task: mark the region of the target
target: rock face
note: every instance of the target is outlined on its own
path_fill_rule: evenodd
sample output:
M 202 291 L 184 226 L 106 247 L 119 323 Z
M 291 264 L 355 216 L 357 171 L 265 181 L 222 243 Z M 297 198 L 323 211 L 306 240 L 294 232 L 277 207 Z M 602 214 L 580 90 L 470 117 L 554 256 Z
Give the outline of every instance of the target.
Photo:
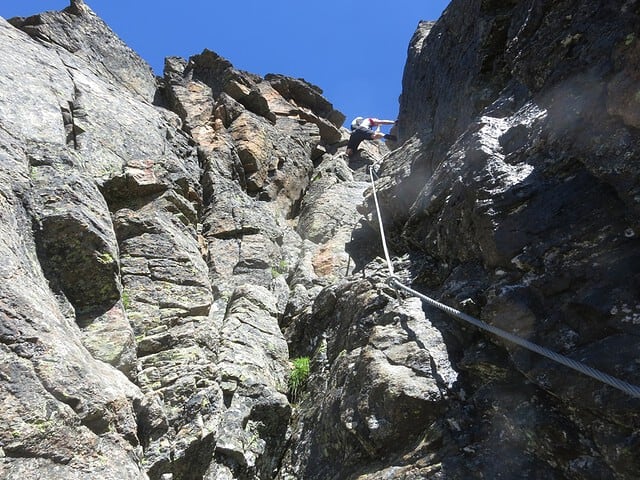
M 400 108 L 399 133 L 405 144 L 384 162 L 383 203 L 396 228 L 397 248 L 429 257 L 422 268 L 413 263 L 414 285 L 483 320 L 638 385 L 640 381 L 636 358 L 638 327 L 639 204 L 638 129 L 630 111 L 638 109 L 636 59 L 638 52 L 639 2 L 588 2 L 578 7 L 574 2 L 516 2 L 454 1 L 436 24 L 421 24 L 409 50 Z M 441 478 L 632 478 L 639 467 L 630 448 L 637 444 L 638 400 L 529 353 L 456 325 L 447 325 L 443 334 L 462 379 L 463 402 L 445 416 L 457 420 L 439 431 L 445 447 L 439 447 Z M 446 447 L 462 449 L 457 459 L 444 453 Z M 460 407 L 468 414 L 452 415 Z
M 0 21 L 0 269 L 0 478 L 193 480 L 491 478 L 636 479 L 640 400 L 460 323 L 388 286 L 366 166 L 373 164 L 396 276 L 404 283 L 490 323 L 635 384 L 640 384 L 637 345 L 640 325 L 639 118 L 640 2 L 571 2 L 454 0 L 437 23 L 420 23 L 409 47 L 398 121 L 398 149 L 367 141 L 351 162 L 342 154 L 348 137 L 343 116 L 309 81 L 273 74 L 263 77 L 241 71 L 209 49 L 188 59 L 168 57 L 160 79 L 80 0 L 63 11 Z M 289 390 L 291 358 L 310 357 L 310 376 L 293 395 Z M 363 216 L 355 209 L 364 199 L 369 212 Z

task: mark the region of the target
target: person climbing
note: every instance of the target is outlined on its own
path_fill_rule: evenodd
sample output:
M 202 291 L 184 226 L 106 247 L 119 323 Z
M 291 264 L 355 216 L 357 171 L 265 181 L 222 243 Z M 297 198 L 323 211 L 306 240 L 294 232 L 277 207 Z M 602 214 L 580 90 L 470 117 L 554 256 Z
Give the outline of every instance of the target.
M 354 156 L 357 151 L 359 144 L 364 140 L 375 140 L 383 138 L 387 140 L 397 141 L 396 135 L 385 134 L 379 131 L 379 126 L 382 125 L 394 125 L 396 122 L 392 120 L 383 120 L 375 118 L 370 118 L 356 117 L 351 124 L 351 134 L 347 146 L 346 152 L 349 157 Z M 378 127 L 376 131 L 372 130 L 373 127 Z

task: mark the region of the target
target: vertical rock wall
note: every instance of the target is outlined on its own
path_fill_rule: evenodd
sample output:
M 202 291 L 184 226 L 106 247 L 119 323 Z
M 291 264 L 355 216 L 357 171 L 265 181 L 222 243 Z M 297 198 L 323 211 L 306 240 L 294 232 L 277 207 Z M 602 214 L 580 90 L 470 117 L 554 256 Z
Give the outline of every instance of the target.
M 75 1 L 65 11 L 0 21 L 2 145 L 2 365 L 3 413 L 1 441 L 2 478 L 106 478 L 121 479 L 272 478 L 279 469 L 288 438 L 291 407 L 288 400 L 289 348 L 280 326 L 288 310 L 299 316 L 323 286 L 354 268 L 344 248 L 365 184 L 356 181 L 344 160 L 332 155 L 345 143 L 344 116 L 322 97 L 322 90 L 304 81 L 277 75 L 261 78 L 238 70 L 208 49 L 189 60 L 168 58 L 164 78 L 156 79 L 146 64 L 121 42 L 82 1 Z M 337 210 L 302 202 L 310 189 L 330 200 L 332 188 L 341 205 Z M 303 210 L 305 222 L 299 234 L 298 217 Z
M 271 74 L 263 78 L 237 69 L 209 49 L 188 59 L 168 57 L 160 79 L 80 0 L 63 11 L 0 22 L 0 351 L 0 478 L 201 480 L 293 479 L 474 478 L 630 479 L 637 477 L 638 400 L 456 322 L 387 286 L 366 166 L 375 168 L 396 275 L 400 280 L 487 321 L 636 384 L 640 382 L 637 364 L 638 168 L 637 69 L 639 1 L 606 2 L 454 0 L 438 22 L 420 24 L 409 46 L 398 125 L 401 146 L 391 153 L 384 145 L 366 141 L 350 163 L 342 153 L 348 137 L 343 116 L 307 81 Z M 291 357 L 310 357 L 310 376 L 294 397 L 287 392 Z
M 386 213 L 397 228 L 395 247 L 414 258 L 412 272 L 414 286 L 490 323 L 637 385 L 640 381 L 637 365 L 638 255 L 638 126 L 629 112 L 639 107 L 636 97 L 639 2 L 453 1 L 437 24 L 421 24 L 410 47 L 404 75 L 399 130 L 404 146 L 391 154 L 383 166 L 381 187 Z M 458 455 L 444 453 L 445 447 L 437 447 L 442 478 L 634 478 L 639 467 L 632 451 L 637 443 L 639 400 L 508 344 L 450 321 L 440 325 L 460 375 L 461 398 L 450 406 L 457 420 L 438 433 L 446 447 L 461 449 Z

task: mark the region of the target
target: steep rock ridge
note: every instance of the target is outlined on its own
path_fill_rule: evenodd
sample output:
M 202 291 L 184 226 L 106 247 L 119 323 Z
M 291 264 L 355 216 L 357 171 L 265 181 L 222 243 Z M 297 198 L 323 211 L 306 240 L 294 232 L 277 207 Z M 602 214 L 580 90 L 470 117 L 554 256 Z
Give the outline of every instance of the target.
M 356 181 L 343 159 L 323 152 L 333 152 L 346 142 L 339 127 L 345 118 L 319 95 L 318 89 L 302 81 L 274 75 L 263 79 L 234 69 L 229 62 L 209 50 L 187 60 L 170 58 L 166 61 L 163 91 L 169 106 L 181 115 L 186 131 L 190 132 L 197 143 L 203 170 L 202 238 L 215 300 L 212 314 L 218 323 L 217 369 L 225 407 L 215 442 L 214 459 L 203 478 L 272 478 L 278 470 L 285 449 L 291 408 L 285 396 L 288 371 L 288 346 L 277 323 L 305 311 L 316 294 L 331 279 L 340 278 L 349 267 L 349 259 L 344 247 L 356 215 L 355 209 L 367 184 Z M 339 214 L 331 210 L 333 221 L 328 222 L 320 204 L 305 205 L 309 192 L 326 195 L 341 201 Z M 318 238 L 307 232 L 325 230 Z
M 110 361 L 127 373 L 131 372 L 133 336 L 119 299 L 120 286 L 115 265 L 117 246 L 105 203 L 93 182 L 79 172 L 84 160 L 66 134 L 66 113 L 76 97 L 75 77 L 63 64 L 64 54 L 44 48 L 1 19 L 2 79 L 2 283 L 2 390 L 3 414 L 2 439 L 4 476 L 33 478 L 41 474 L 69 478 L 83 478 L 82 471 L 104 478 L 142 478 L 141 470 L 135 459 L 139 452 L 136 415 L 141 409 L 142 393 L 122 372 L 102 361 Z M 92 268 L 96 269 L 95 289 L 103 289 L 103 296 L 94 295 L 82 285 Z M 66 233 L 86 233 L 86 240 Z M 100 336 L 113 343 L 100 342 Z M 118 333 L 110 336 L 109 328 Z M 107 88 L 103 82 L 96 88 Z
M 310 82 L 273 74 L 262 77 L 238 70 L 209 49 L 188 59 L 168 58 L 160 79 L 80 0 L 63 11 L 0 23 L 0 250 L 0 342 L 1 362 L 0 477 L 5 478 L 206 479 L 635 478 L 638 467 L 638 400 L 459 324 L 388 287 L 375 216 L 356 213 L 364 194 L 371 207 L 367 165 L 374 165 L 398 278 L 488 321 L 637 384 L 637 155 L 637 79 L 639 2 L 574 2 L 454 0 L 438 23 L 420 23 L 409 48 L 398 129 L 402 146 L 394 151 L 366 141 L 358 158 L 346 162 L 344 119 Z M 290 357 L 310 356 L 311 376 L 294 400 L 286 396 Z
M 59 46 L 73 56 L 64 55 L 69 67 L 73 68 L 76 60 L 81 61 L 82 70 L 92 72 L 98 76 L 114 82 L 147 100 L 152 100 L 156 90 L 153 72 L 147 64 L 134 52 L 114 35 L 106 37 L 104 33 L 108 28 L 104 22 L 92 12 L 82 0 L 72 0 L 62 16 L 57 12 L 47 12 L 26 18 L 11 18 L 11 23 L 45 45 Z
M 346 142 L 342 116 L 322 97 L 320 89 L 302 80 L 273 75 L 263 79 L 240 71 L 208 49 L 186 61 L 168 58 L 164 79 L 154 79 L 147 65 L 128 49 L 83 2 L 75 1 L 63 11 L 0 22 L 2 58 L 2 231 L 4 256 L 2 290 L 3 412 L 1 446 L 3 477 L 150 479 L 227 478 L 273 478 L 279 469 L 288 438 L 291 407 L 286 396 L 290 351 L 280 327 L 309 312 L 318 291 L 355 268 L 345 248 L 366 183 L 357 180 L 339 152 Z M 360 162 L 379 160 L 385 149 L 370 144 Z M 308 190 L 325 201 L 317 206 L 303 199 Z M 332 190 L 336 192 L 338 208 L 330 207 Z
M 640 380 L 636 354 L 638 343 L 638 161 L 640 138 L 634 113 L 638 108 L 637 66 L 639 2 L 525 2 L 453 1 L 437 24 L 421 24 L 409 49 L 398 125 L 403 146 L 386 159 L 381 170 L 381 196 L 396 252 L 407 252 L 412 259 L 411 274 L 414 286 L 486 321 L 638 385 Z M 633 450 L 638 443 L 639 400 L 518 348 L 471 330 L 428 310 L 429 317 L 440 327 L 460 375 L 457 387 L 460 394 L 445 416 L 455 413 L 456 422 L 428 430 L 426 436 L 439 436 L 438 445 L 419 447 L 421 458 L 434 457 L 423 470 L 402 459 L 397 479 L 437 470 L 441 478 L 635 478 L 639 464 Z M 364 478 L 385 478 L 382 473 Z

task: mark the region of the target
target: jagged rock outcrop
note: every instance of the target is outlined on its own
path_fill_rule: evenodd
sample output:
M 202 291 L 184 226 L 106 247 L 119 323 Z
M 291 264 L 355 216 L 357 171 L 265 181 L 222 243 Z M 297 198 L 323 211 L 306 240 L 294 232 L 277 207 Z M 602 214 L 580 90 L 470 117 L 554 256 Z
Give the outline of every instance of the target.
M 80 0 L 73 0 L 66 10 L 0 22 L 0 403 L 0 478 L 197 480 L 487 478 L 632 479 L 640 467 L 637 454 L 640 400 L 466 326 L 388 286 L 367 168 L 374 167 L 396 278 L 481 319 L 636 384 L 640 383 L 636 356 L 639 319 L 638 288 L 638 77 L 640 1 L 576 2 L 454 0 L 439 21 L 420 23 L 409 47 L 401 97 L 397 149 L 367 141 L 351 162 L 342 154 L 348 137 L 342 116 L 311 82 L 275 74 L 262 77 L 236 69 L 230 61 L 207 49 L 188 59 L 168 57 L 160 79 Z M 310 357 L 310 377 L 292 396 L 288 390 L 291 358 Z
M 274 74 L 269 81 L 237 69 L 208 49 L 188 60 L 168 58 L 164 79 L 155 79 L 147 65 L 117 38 L 84 2 L 76 1 L 68 9 L 1 23 L 2 75 L 3 278 L 2 285 L 3 419 L 1 444 L 3 478 L 46 476 L 50 478 L 273 478 L 286 448 L 291 407 L 286 395 L 289 366 L 288 346 L 279 324 L 288 305 L 290 276 L 302 309 L 349 262 L 343 245 L 365 185 L 349 186 L 340 198 L 347 205 L 319 241 L 296 231 L 298 212 L 322 222 L 313 205 L 300 206 L 313 181 L 342 170 L 341 183 L 353 180 L 345 162 L 331 157 L 345 140 L 343 118 L 312 84 Z M 314 174 L 315 166 L 331 161 L 324 174 Z M 334 262 L 329 252 L 341 252 Z

